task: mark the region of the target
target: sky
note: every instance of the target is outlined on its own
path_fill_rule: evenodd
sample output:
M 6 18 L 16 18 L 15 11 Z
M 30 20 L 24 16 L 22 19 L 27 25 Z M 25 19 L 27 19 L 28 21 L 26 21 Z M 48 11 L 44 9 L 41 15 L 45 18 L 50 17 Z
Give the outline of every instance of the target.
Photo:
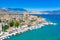
M 60 10 L 60 0 L 0 0 L 0 8 L 5 8 L 3 7 L 10 8 L 24 8 L 30 10 Z

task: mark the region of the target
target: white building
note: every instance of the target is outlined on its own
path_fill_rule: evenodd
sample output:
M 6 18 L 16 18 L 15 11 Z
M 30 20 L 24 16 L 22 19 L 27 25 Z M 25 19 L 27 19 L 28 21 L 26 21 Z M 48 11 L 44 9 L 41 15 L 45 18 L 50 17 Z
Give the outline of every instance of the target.
M 2 30 L 2 23 L 0 23 L 0 33 Z

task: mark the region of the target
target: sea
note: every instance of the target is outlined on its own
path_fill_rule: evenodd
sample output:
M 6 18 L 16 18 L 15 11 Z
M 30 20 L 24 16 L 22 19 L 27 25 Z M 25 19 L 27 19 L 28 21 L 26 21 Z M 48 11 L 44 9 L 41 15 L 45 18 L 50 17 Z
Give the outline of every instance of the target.
M 26 32 L 19 34 L 18 34 L 14 36 L 15 35 L 11 36 L 9 37 L 11 38 L 7 38 L 3 40 L 60 40 L 60 14 L 47 14 L 41 15 L 43 14 L 39 15 L 41 14 L 32 14 L 35 16 L 40 16 L 44 18 L 48 21 L 50 21 L 56 23 L 56 25 L 46 25 L 41 28 L 30 30 Z

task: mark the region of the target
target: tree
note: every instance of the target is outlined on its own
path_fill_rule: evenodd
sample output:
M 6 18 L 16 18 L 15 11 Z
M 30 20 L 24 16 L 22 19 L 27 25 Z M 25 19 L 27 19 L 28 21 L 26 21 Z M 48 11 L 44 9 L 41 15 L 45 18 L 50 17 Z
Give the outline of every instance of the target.
M 0 24 L 2 22 L 1 18 L 0 20 Z
M 17 27 L 19 26 L 19 22 L 17 20 L 15 23 L 16 28 Z
M 37 16 L 39 18 L 43 18 L 41 16 Z
M 9 24 L 11 27 L 14 25 L 14 21 L 10 21 Z
M 34 22 L 36 20 L 31 19 L 33 20 L 30 20 L 30 22 Z
M 5 25 L 2 30 L 5 31 L 10 27 L 7 25 Z
M 39 18 L 41 16 L 36 16 Z

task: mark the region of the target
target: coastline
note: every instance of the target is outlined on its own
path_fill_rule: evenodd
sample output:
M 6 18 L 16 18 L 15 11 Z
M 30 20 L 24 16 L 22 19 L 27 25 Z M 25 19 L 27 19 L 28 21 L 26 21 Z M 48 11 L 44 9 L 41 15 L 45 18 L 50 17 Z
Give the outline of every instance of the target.
M 42 27 L 46 25 L 49 25 L 49 24 L 55 24 L 51 22 L 51 23 L 46 22 L 46 23 L 42 23 L 42 24 L 36 24 L 29 27 L 27 25 L 23 25 L 22 27 L 18 27 L 18 28 L 13 28 L 12 33 L 9 33 L 9 32 L 4 32 L 4 35 L 2 35 L 0 38 L 1 40 L 4 40 L 5 38 L 8 38 L 13 35 L 19 34 L 28 31 L 28 30 L 33 30 L 33 29 L 41 28 Z M 3 34 L 3 33 L 2 33 Z
M 36 16 L 30 15 L 29 14 L 25 12 L 24 15 L 9 15 L 9 14 L 1 16 L 0 22 L 1 26 L 0 24 L 1 28 L 0 35 L 0 39 L 3 40 L 6 38 L 8 38 L 13 35 L 19 34 L 25 32 L 29 30 L 31 30 L 35 29 L 40 28 L 46 25 L 53 25 L 51 24 L 56 25 L 56 23 L 51 23 L 53 22 L 46 21 L 46 19 L 40 16 Z

